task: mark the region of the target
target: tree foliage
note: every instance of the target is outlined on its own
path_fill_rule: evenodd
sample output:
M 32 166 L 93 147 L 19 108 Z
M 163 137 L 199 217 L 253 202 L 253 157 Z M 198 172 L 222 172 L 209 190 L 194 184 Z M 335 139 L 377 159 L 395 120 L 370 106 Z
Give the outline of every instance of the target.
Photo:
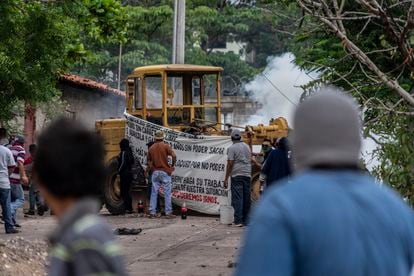
M 290 27 L 286 20 L 280 20 L 275 14 L 268 11 L 264 12 L 261 6 L 270 5 L 265 1 L 259 1 L 254 5 L 239 4 L 234 1 L 186 0 L 186 63 L 205 65 L 223 66 L 225 76 L 232 77 L 238 82 L 253 76 L 266 65 L 267 57 L 283 53 L 287 48 L 287 43 L 281 37 L 289 34 L 275 32 L 278 27 L 282 29 Z M 128 26 L 126 37 L 126 42 L 122 44 L 122 65 L 121 80 L 125 78 L 135 67 L 153 64 L 170 63 L 173 25 L 173 10 L 172 1 L 162 0 L 152 0 L 140 1 L 130 0 L 124 2 Z M 83 75 L 111 85 L 115 87 L 118 79 L 118 71 L 119 43 L 94 43 L 94 55 L 85 63 L 79 64 L 74 71 Z M 231 52 L 223 53 L 214 51 L 216 43 L 224 41 L 239 43 L 241 52 Z M 242 61 L 239 56 L 254 51 L 257 53 L 254 62 Z
M 313 91 L 314 87 L 323 84 L 331 84 L 341 87 L 353 95 L 361 103 L 365 128 L 364 135 L 374 140 L 378 146 L 374 153 L 379 163 L 372 171 L 380 178 L 389 183 L 414 204 L 413 186 L 414 180 L 414 159 L 412 153 L 414 149 L 414 107 L 410 98 L 413 92 L 413 32 L 413 7 L 410 1 L 385 1 L 380 3 L 375 0 L 370 1 L 360 0 L 353 1 L 315 0 L 304 1 L 298 0 L 299 8 L 303 9 L 305 17 L 301 18 L 292 45 L 293 52 L 296 56 L 296 63 L 306 70 L 317 71 L 320 76 L 304 88 Z
M 49 100 L 57 94 L 56 81 L 60 73 L 71 68 L 74 63 L 86 58 L 89 49 L 83 42 L 88 39 L 92 41 L 118 41 L 124 39 L 125 21 L 120 3 L 114 0 L 41 1 L 5 0 L 0 2 L 0 119 L 4 121 L 11 118 L 13 108 L 20 100 L 30 104 Z

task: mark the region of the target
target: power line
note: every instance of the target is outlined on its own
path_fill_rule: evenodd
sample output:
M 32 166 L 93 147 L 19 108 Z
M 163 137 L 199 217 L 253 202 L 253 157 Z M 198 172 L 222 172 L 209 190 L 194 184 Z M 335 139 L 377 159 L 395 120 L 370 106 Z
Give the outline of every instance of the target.
M 296 86 L 297 82 L 298 81 L 300 76 L 301 76 L 303 72 L 301 69 L 297 77 L 298 78 L 296 78 L 294 83 L 293 86 Z
M 293 105 L 296 106 L 298 105 L 295 103 L 285 94 L 268 78 L 264 73 L 261 73 L 261 74 L 272 86 L 274 88 L 287 100 Z

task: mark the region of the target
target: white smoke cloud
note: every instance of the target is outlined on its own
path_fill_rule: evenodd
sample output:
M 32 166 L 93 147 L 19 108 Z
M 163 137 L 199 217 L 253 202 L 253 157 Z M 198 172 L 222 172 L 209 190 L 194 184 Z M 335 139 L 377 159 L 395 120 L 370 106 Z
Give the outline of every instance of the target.
M 293 113 L 298 102 L 303 91 L 299 86 L 308 83 L 312 79 L 302 71 L 293 63 L 294 57 L 290 52 L 277 57 L 268 57 L 268 64 L 263 73 L 258 75 L 250 82 L 245 85 L 246 91 L 250 92 L 253 100 L 258 102 L 263 105 L 256 115 L 251 116 L 246 125 L 268 124 L 271 118 L 284 117 L 288 120 L 289 125 L 291 125 Z M 281 92 L 285 94 L 288 99 L 287 99 L 273 86 L 276 86 Z
M 284 117 L 288 120 L 289 126 L 292 127 L 292 119 L 296 106 L 289 101 L 298 104 L 303 91 L 299 86 L 307 83 L 317 76 L 311 77 L 300 69 L 293 63 L 294 57 L 291 53 L 287 53 L 280 56 L 268 58 L 268 64 L 263 73 L 258 75 L 250 82 L 245 85 L 245 90 L 251 93 L 251 98 L 261 104 L 262 108 L 254 115 L 249 118 L 245 125 L 268 124 L 271 118 Z M 369 170 L 378 164 L 378 160 L 372 156 L 373 151 L 379 146 L 371 139 L 365 138 L 362 145 L 361 156 L 364 159 Z M 274 86 L 275 86 L 291 100 L 287 100 Z

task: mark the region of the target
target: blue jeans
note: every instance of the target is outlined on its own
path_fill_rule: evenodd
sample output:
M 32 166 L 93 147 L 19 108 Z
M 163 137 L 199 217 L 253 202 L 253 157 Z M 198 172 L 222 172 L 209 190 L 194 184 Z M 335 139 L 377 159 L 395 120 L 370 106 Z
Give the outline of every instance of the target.
M 164 191 L 165 205 L 165 211 L 166 215 L 168 215 L 172 213 L 172 209 L 171 196 L 172 189 L 171 176 L 169 176 L 166 172 L 162 171 L 154 171 L 152 175 L 152 189 L 150 201 L 150 214 L 154 215 L 156 214 L 157 200 L 159 189 L 162 187 Z
M 39 209 L 39 205 L 40 206 L 44 205 L 43 199 L 38 191 L 36 191 L 36 184 L 35 186 L 32 182 L 29 189 L 29 201 L 30 207 L 28 208 L 32 211 L 34 211 L 36 207 Z
M 29 188 L 29 201 L 30 207 L 28 208 L 32 211 L 34 211 L 36 206 L 37 200 L 37 198 L 34 184 L 32 182 Z
M 11 211 L 12 219 L 14 223 L 16 222 L 16 218 L 17 210 L 22 207 L 23 207 L 24 203 L 24 192 L 21 184 L 11 184 Z
M 3 219 L 5 223 L 5 228 L 6 232 L 13 229 L 14 228 L 12 220 L 11 211 L 10 196 L 10 189 L 6 189 L 0 188 L 0 204 L 2 209 L 2 213 Z
M 247 225 L 248 221 L 248 216 L 250 209 L 251 202 L 250 191 L 250 186 L 251 178 L 246 176 L 236 176 L 231 178 L 231 198 L 232 206 L 234 209 L 234 224 L 242 224 Z

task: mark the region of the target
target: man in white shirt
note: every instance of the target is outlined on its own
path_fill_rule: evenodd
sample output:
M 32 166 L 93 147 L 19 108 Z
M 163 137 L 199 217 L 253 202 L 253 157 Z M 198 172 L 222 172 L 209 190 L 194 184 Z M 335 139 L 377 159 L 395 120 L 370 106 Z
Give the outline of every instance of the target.
M 12 221 L 11 208 L 10 200 L 11 200 L 9 176 L 16 164 L 15 163 L 13 155 L 10 150 L 6 147 L 0 144 L 0 204 L 2 208 L 2 214 L 4 222 L 6 234 L 12 234 L 20 232 L 15 229 Z
M 228 160 L 226 170 L 226 174 L 223 187 L 228 188 L 228 180 L 231 176 L 231 200 L 234 211 L 234 225 L 240 228 L 248 224 L 248 213 L 249 215 L 251 201 L 250 200 L 251 164 L 251 151 L 248 145 L 241 140 L 241 133 L 239 129 L 234 129 L 231 134 L 233 145 L 228 148 Z

